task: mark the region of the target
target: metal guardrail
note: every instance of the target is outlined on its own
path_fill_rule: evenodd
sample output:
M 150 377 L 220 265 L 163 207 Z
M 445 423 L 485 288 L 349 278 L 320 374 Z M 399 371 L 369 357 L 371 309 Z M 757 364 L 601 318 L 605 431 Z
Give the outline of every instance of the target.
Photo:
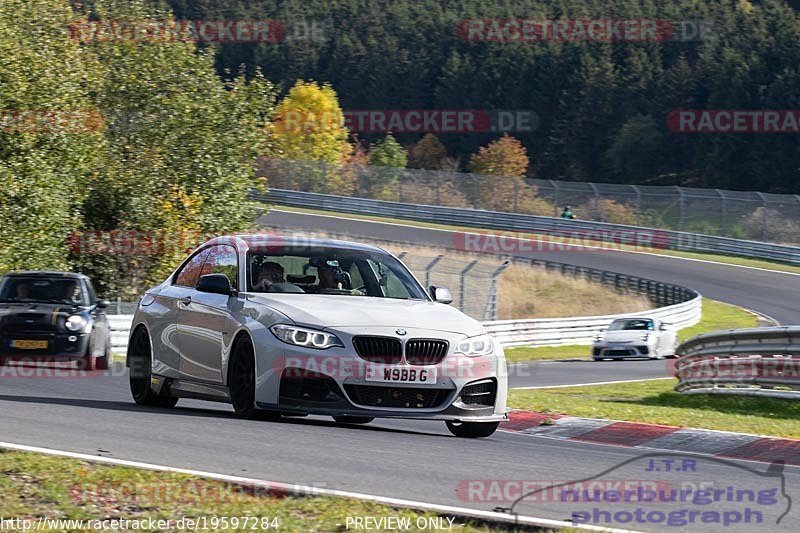
M 651 229 L 635 226 L 578 220 L 565 220 L 560 218 L 514 213 L 414 204 L 278 189 L 271 189 L 265 194 L 254 193 L 253 198 L 263 202 L 288 206 L 331 210 L 348 213 L 373 215 L 378 212 L 382 216 L 451 225 L 534 234 L 565 236 L 576 235 L 582 241 L 606 242 L 610 239 L 632 238 L 637 242 L 645 241 L 647 246 L 672 250 L 742 256 L 800 265 L 800 247 L 774 244 L 668 230 Z
M 679 359 L 676 364 L 676 376 L 679 380 L 676 391 L 691 394 L 708 393 L 800 399 L 800 326 L 773 327 L 727 330 L 700 335 L 681 344 L 678 348 Z
M 659 319 L 677 330 L 694 325 L 701 319 L 702 297 L 697 293 L 695 297 L 685 302 L 642 312 L 613 315 L 566 318 L 515 320 L 496 321 L 483 323 L 489 333 L 499 340 L 504 347 L 523 346 L 545 346 L 588 345 L 592 343 L 594 336 L 606 328 L 617 318 L 634 317 L 650 317 Z

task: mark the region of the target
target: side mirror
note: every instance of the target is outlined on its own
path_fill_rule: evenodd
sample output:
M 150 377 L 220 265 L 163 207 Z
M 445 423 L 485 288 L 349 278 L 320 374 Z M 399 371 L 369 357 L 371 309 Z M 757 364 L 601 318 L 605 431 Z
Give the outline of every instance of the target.
M 235 293 L 227 276 L 223 274 L 208 274 L 200 277 L 196 289 L 197 291 L 224 295 L 229 296 Z
M 445 304 L 449 304 L 453 302 L 453 297 L 450 291 L 446 287 L 441 287 L 431 286 L 429 290 L 430 294 L 434 301 Z
M 105 309 L 109 307 L 110 306 L 110 302 L 109 301 L 104 299 L 99 299 L 101 300 L 97 300 L 95 304 L 98 309 Z

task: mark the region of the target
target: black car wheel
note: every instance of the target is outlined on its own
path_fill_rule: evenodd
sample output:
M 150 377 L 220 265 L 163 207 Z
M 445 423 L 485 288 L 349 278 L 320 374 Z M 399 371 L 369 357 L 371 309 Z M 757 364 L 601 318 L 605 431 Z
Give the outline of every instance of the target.
M 233 348 L 228 371 L 228 383 L 232 405 L 238 417 L 246 419 L 253 419 L 258 417 L 259 412 L 255 406 L 255 360 L 252 342 L 247 335 L 243 335 L 237 341 Z
M 447 427 L 452 434 L 458 437 L 467 438 L 482 438 L 487 437 L 493 434 L 499 426 L 499 422 L 451 422 L 446 422 Z
M 151 348 L 148 334 L 144 329 L 140 329 L 132 336 L 127 356 L 129 364 L 129 382 L 131 393 L 135 402 L 140 405 L 166 407 L 174 407 L 179 399 L 164 393 L 158 394 L 154 392 L 151 386 Z
M 337 423 L 346 424 L 367 424 L 373 421 L 374 417 L 351 416 L 347 415 L 343 415 L 339 416 L 333 416 L 333 418 Z

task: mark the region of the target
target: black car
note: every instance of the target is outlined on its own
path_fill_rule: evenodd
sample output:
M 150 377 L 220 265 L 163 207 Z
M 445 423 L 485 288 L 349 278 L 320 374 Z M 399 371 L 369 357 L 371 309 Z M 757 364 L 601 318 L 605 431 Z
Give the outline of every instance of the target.
M 105 311 L 108 306 L 108 301 L 98 299 L 89 278 L 85 275 L 66 272 L 17 272 L 8 274 L 0 278 L 0 367 L 9 360 L 34 361 L 79 361 L 79 367 L 88 370 L 107 369 L 111 358 L 109 326 Z

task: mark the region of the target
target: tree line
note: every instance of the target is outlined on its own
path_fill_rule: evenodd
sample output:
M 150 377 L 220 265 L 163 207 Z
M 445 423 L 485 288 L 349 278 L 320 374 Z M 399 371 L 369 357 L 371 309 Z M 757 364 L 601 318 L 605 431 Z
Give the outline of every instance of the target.
M 216 67 L 223 76 L 244 64 L 250 73 L 259 69 L 285 92 L 300 78 L 329 83 L 338 92 L 343 109 L 464 109 L 531 110 L 539 121 L 534 131 L 510 132 L 526 146 L 531 162 L 527 175 L 552 179 L 706 187 L 800 193 L 799 134 L 698 134 L 673 132 L 666 121 L 673 109 L 797 110 L 800 103 L 800 21 L 794 6 L 783 0 L 679 0 L 671 2 L 557 0 L 447 0 L 305 0 L 299 3 L 274 0 L 169 0 L 179 19 L 275 19 L 285 24 L 287 39 L 277 43 L 226 43 L 216 47 Z M 590 41 L 502 42 L 465 39 L 458 29 L 465 19 L 489 18 L 550 20 L 639 19 L 666 21 L 680 34 L 682 21 L 711 23 L 711 30 L 702 39 L 685 29 L 687 40 L 594 42 Z M 470 154 L 502 134 L 486 133 L 438 135 L 459 170 L 467 170 Z M 323 28 L 319 36 L 304 39 L 297 27 L 308 28 L 315 20 Z M 407 147 L 419 141 L 421 134 L 394 134 Z M 372 143 L 380 134 L 365 133 L 361 139 Z

